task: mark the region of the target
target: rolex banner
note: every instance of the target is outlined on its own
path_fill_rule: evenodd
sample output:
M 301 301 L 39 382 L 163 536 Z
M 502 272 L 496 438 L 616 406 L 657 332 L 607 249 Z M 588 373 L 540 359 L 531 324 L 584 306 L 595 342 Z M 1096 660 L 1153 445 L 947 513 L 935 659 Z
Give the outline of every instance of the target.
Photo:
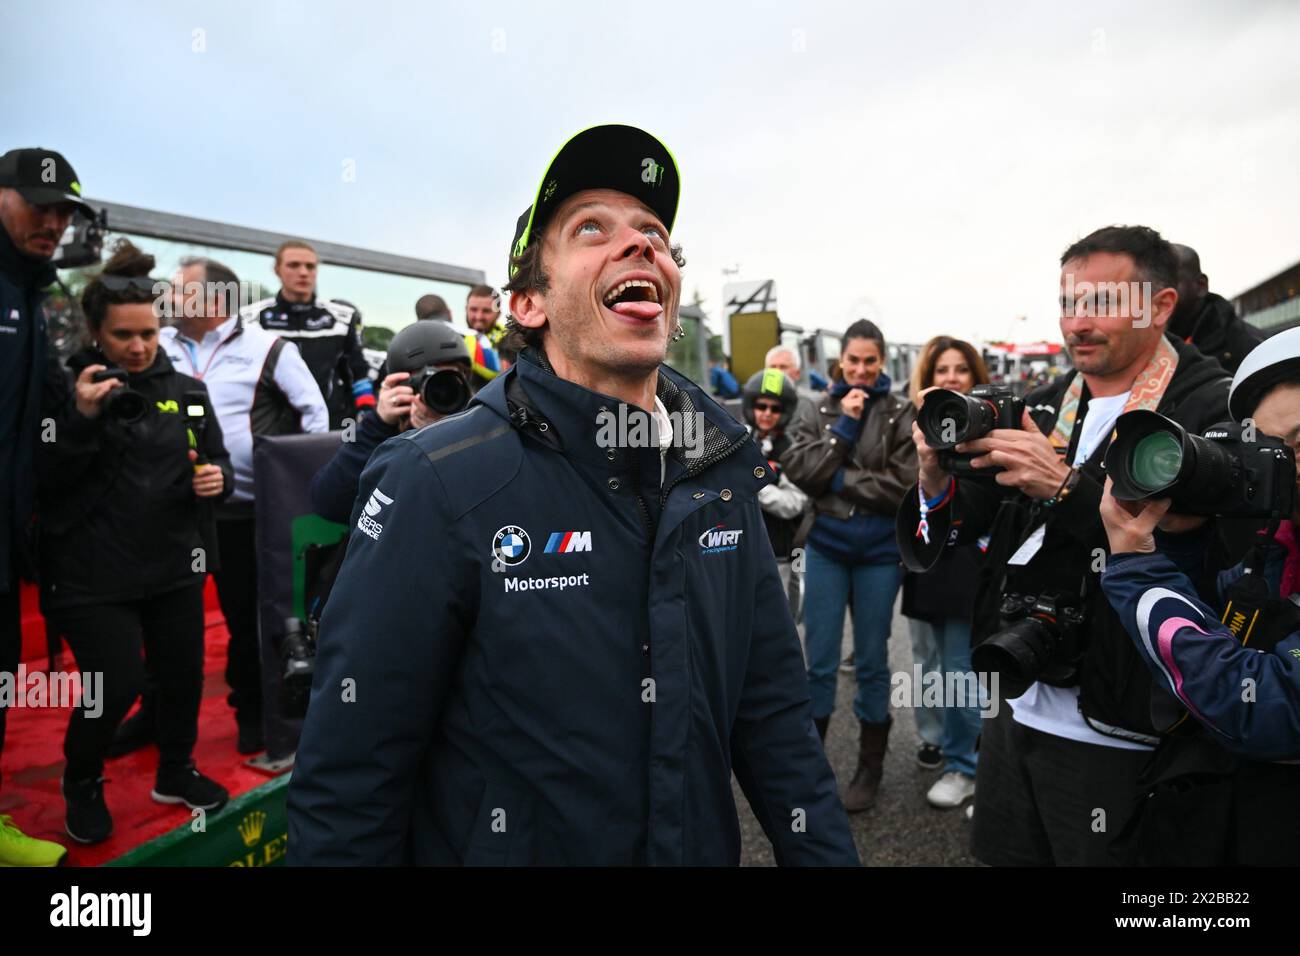
M 282 686 L 284 636 L 289 618 L 306 625 L 307 601 L 317 575 L 346 533 L 346 527 L 313 514 L 310 491 L 313 476 L 336 454 L 344 431 L 315 434 L 255 437 L 254 446 L 255 512 L 260 645 L 262 666 L 264 730 L 268 758 L 273 761 L 289 758 L 295 752 L 302 724 L 300 713 L 306 700 L 287 694 Z

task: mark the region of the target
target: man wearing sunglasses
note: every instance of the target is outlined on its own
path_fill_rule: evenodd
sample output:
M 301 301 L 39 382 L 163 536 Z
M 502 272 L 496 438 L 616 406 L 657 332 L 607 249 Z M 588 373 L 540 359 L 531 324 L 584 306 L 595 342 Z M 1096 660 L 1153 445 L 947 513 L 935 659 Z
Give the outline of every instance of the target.
M 56 279 L 50 260 L 76 209 L 94 212 L 81 198 L 81 186 L 71 164 L 58 152 L 36 148 L 11 150 L 0 157 L 0 323 L 0 673 L 14 674 L 22 651 L 18 577 L 29 559 L 24 542 L 34 495 L 34 456 L 39 434 L 41 399 L 47 375 L 62 375 L 48 356 L 46 326 L 42 308 L 45 289 Z M 15 828 L 7 815 L 0 815 L 0 865 L 54 866 L 66 852 L 59 844 L 28 838 Z M 0 753 L 3 749 L 6 709 L 0 703 Z

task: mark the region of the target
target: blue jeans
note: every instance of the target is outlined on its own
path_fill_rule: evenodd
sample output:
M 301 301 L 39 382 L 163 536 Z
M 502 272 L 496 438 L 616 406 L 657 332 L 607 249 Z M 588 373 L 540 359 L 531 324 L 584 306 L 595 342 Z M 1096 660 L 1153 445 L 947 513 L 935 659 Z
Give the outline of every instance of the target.
M 821 553 L 810 544 L 806 548 L 804 613 L 812 716 L 818 718 L 829 716 L 834 710 L 837 675 L 846 609 L 851 597 L 854 606 L 852 616 L 855 675 L 858 687 L 854 700 L 854 711 L 860 721 L 883 724 L 889 717 L 890 675 L 887 658 L 887 642 L 890 634 L 894 602 L 903 576 L 898 563 L 859 565 L 844 564 Z
M 945 762 L 943 772 L 956 771 L 971 777 L 975 777 L 976 761 L 975 745 L 981 729 L 980 708 L 973 703 L 963 706 L 954 706 L 946 699 L 943 707 L 925 707 L 920 705 L 918 687 L 915 714 L 919 734 L 925 742 L 940 746 Z M 921 674 L 939 674 L 946 689 L 950 684 L 945 675 L 967 675 L 971 672 L 970 621 L 957 618 L 942 618 L 937 624 L 909 617 L 914 662 L 921 667 Z M 950 682 L 959 694 L 973 685 L 972 680 Z M 980 701 L 985 700 L 982 686 L 978 692 Z

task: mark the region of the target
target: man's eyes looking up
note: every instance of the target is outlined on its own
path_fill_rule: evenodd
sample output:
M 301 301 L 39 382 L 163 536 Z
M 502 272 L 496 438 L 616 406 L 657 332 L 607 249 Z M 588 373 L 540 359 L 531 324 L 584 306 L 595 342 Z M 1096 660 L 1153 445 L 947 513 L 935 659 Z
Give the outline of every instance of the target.
M 586 220 L 578 225 L 574 233 L 579 236 L 596 234 L 604 230 L 602 224 L 594 220 Z M 650 223 L 641 226 L 641 231 L 651 238 L 664 241 L 665 237 L 659 226 Z

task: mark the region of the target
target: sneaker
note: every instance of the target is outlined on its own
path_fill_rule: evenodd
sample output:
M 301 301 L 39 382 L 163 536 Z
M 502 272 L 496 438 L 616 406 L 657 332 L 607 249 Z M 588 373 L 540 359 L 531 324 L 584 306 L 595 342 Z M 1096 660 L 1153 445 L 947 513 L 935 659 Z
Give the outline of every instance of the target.
M 12 822 L 11 815 L 0 815 L 0 867 L 53 867 L 62 862 L 67 853 L 67 849 L 58 843 L 29 837 L 22 833 Z
M 839 666 L 839 672 L 847 674 L 853 674 L 855 671 L 854 654 L 850 652 Z
M 224 806 L 229 798 L 229 793 L 223 786 L 199 773 L 192 764 L 184 769 L 165 771 L 160 768 L 151 797 L 157 802 L 167 804 L 183 804 L 192 809 L 201 809 L 214 812 Z
M 103 790 L 104 777 L 81 780 L 71 780 L 65 777 L 62 782 L 62 791 L 67 807 L 65 828 L 70 837 L 80 843 L 89 845 L 103 842 L 111 835 L 113 828 L 112 819 L 104 799 Z
M 924 742 L 918 749 L 916 755 L 916 761 L 921 768 L 928 770 L 938 769 L 943 763 L 942 751 L 938 746 Z
M 932 786 L 927 794 L 927 801 L 934 807 L 947 809 L 959 807 L 975 795 L 975 782 L 973 778 L 958 772 L 950 771 L 942 774 L 938 781 Z
M 135 751 L 153 743 L 155 739 L 156 716 L 142 709 L 128 719 L 122 722 L 115 731 L 105 756 L 116 758 Z

